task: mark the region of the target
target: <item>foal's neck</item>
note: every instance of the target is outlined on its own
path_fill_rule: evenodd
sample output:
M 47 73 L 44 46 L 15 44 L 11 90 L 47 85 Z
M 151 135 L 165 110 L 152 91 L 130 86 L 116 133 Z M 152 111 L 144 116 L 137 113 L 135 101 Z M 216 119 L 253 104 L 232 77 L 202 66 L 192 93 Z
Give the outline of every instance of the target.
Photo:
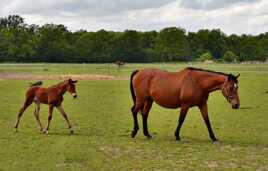
M 67 85 L 65 84 L 61 84 L 63 85 L 59 85 L 58 89 L 59 87 L 59 93 L 60 95 L 64 95 L 67 90 Z

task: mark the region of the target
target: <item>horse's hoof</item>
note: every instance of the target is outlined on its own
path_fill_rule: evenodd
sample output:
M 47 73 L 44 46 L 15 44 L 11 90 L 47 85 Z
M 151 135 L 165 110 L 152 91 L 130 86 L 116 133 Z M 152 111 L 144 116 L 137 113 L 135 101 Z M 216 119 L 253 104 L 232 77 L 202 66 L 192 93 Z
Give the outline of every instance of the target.
M 179 142 L 181 140 L 180 137 L 176 137 L 176 141 Z
M 133 131 L 131 133 L 131 138 L 134 138 L 136 136 L 137 132 Z
M 14 128 L 14 132 L 17 133 L 18 131 L 18 129 L 16 128 Z
M 70 134 L 74 134 L 74 130 L 71 129 L 70 132 Z
M 150 135 L 146 135 L 147 139 L 152 139 L 154 138 Z

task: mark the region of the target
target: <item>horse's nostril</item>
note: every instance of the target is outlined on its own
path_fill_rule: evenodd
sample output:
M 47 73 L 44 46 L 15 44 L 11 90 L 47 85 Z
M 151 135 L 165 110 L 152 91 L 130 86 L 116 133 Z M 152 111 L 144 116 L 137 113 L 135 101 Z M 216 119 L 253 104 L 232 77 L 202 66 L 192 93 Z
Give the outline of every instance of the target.
M 238 109 L 240 105 L 239 104 L 235 104 L 231 107 L 234 109 Z

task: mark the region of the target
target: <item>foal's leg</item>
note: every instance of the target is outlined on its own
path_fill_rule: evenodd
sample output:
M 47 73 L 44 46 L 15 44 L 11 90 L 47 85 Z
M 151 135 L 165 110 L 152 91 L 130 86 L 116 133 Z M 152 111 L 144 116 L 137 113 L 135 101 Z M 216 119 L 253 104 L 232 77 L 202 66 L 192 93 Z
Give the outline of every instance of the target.
M 45 130 L 44 129 L 43 133 L 48 134 L 48 132 L 51 120 L 52 120 L 52 115 L 54 106 L 53 105 L 49 105 L 49 109 L 48 120 L 47 126 Z
M 36 102 L 36 104 L 35 102 L 36 106 L 34 114 L 37 122 L 40 128 L 41 133 L 43 130 L 42 124 L 41 124 L 39 112 L 40 112 L 40 103 Z
M 175 132 L 176 141 L 177 139 L 179 142 L 180 138 L 180 132 L 181 126 L 182 126 L 186 116 L 187 112 L 189 108 L 190 107 L 181 107 L 179 119 L 177 128 Z
M 146 137 L 151 138 L 151 136 L 148 131 L 147 122 L 148 117 L 149 113 L 150 110 L 153 102 L 151 99 L 149 99 L 145 101 L 142 113 L 143 123 L 143 132 Z
M 131 109 L 133 116 L 134 123 L 134 127 L 131 133 L 131 137 L 134 138 L 136 135 L 139 129 L 138 121 L 137 116 L 137 115 L 140 109 L 141 110 L 143 106 L 143 103 L 140 102 L 136 100 L 136 103 Z
M 203 103 L 205 104 L 199 106 L 199 108 L 201 112 L 203 118 L 207 127 L 209 134 L 209 135 L 213 142 L 216 142 L 217 140 L 215 136 L 211 127 L 211 126 L 208 114 L 207 103 Z
M 68 125 L 68 127 L 70 130 L 71 135 L 73 132 L 74 134 L 74 130 L 72 129 L 72 125 L 69 120 L 67 115 L 64 110 L 62 106 L 57 106 L 57 108 L 62 115 L 66 121 Z
M 24 104 L 19 111 L 17 119 L 17 121 L 14 127 L 16 130 L 17 132 L 17 128 L 18 128 L 21 117 L 26 109 L 32 104 L 33 100 L 34 99 L 29 97 L 28 99 L 26 96 L 26 99 L 24 103 Z

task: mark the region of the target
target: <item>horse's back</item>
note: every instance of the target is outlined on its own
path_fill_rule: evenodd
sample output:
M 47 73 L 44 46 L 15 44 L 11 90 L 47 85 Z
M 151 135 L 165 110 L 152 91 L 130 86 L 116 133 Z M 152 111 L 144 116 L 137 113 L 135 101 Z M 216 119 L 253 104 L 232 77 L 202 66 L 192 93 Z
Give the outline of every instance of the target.
M 143 69 L 138 72 L 135 76 L 133 80 L 133 82 L 135 89 L 135 93 L 138 99 L 142 100 L 149 97 L 151 98 L 157 103 L 162 106 L 170 108 L 175 108 L 180 107 L 180 99 L 179 97 L 182 86 L 183 85 L 187 74 L 187 70 L 182 70 L 179 72 L 170 72 L 157 69 Z

